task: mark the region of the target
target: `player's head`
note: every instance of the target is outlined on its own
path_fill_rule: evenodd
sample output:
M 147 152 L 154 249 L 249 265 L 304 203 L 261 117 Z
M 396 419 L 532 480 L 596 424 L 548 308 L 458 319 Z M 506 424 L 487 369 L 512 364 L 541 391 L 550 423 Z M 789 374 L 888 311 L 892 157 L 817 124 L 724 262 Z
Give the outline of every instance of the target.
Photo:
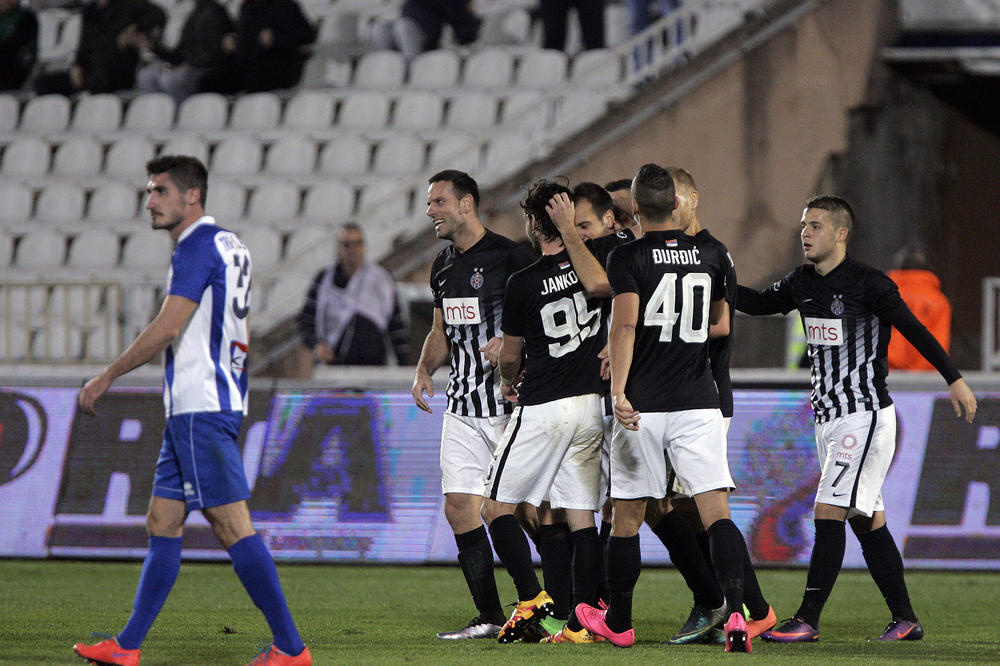
M 146 165 L 148 175 L 146 208 L 151 215 L 152 228 L 172 230 L 187 218 L 196 219 L 203 214 L 207 191 L 207 170 L 200 160 L 194 157 L 182 155 L 166 155 L 150 160 Z
M 478 209 L 480 201 L 479 187 L 475 180 L 466 173 L 458 170 L 443 170 L 433 175 L 429 180 L 427 207 L 426 214 L 431 220 L 438 238 L 453 241 L 458 233 L 472 219 L 478 220 Z
M 560 193 L 566 193 L 572 200 L 573 194 L 567 185 L 552 180 L 542 179 L 532 184 L 527 194 L 520 204 L 525 216 L 528 235 L 537 248 L 537 241 L 550 241 L 561 238 L 560 233 L 546 210 L 550 199 Z
M 675 192 L 673 180 L 667 170 L 658 165 L 650 163 L 641 166 L 632 182 L 632 188 L 633 210 L 646 221 L 656 224 L 665 222 L 670 218 L 675 207 Z
M 698 192 L 693 178 L 687 170 L 681 167 L 671 166 L 666 168 L 674 183 L 676 204 L 676 208 L 672 214 L 680 229 L 697 233 L 692 227 L 697 221 Z
M 353 275 L 361 266 L 364 262 L 365 256 L 365 241 L 362 229 L 355 221 L 349 221 L 342 224 L 338 236 L 337 256 L 339 264 L 348 275 Z
M 800 235 L 805 258 L 814 263 L 820 263 L 831 257 L 838 258 L 846 254 L 846 246 L 854 225 L 854 217 L 852 209 L 847 201 L 839 197 L 831 195 L 821 195 L 810 198 L 806 203 L 800 223 L 801 229 Z
M 624 178 L 608 182 L 604 187 L 609 193 L 615 205 L 627 212 L 631 220 L 632 210 L 632 206 L 631 189 L 632 179 L 628 178 Z
M 593 182 L 578 183 L 573 189 L 572 196 L 575 206 L 574 222 L 580 236 L 585 240 L 596 238 L 606 235 L 614 228 L 615 216 L 613 211 L 614 205 L 610 195 L 604 188 Z

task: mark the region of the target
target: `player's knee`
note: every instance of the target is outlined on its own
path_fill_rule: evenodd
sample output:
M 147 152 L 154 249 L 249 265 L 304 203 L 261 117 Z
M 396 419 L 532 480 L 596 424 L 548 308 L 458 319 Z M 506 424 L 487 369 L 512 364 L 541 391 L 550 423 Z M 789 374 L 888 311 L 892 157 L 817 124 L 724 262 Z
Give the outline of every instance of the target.
M 164 515 L 154 512 L 149 512 L 146 517 L 146 527 L 147 531 L 150 536 L 165 537 L 178 537 L 182 535 L 183 531 L 183 520 L 178 520 L 177 517 Z

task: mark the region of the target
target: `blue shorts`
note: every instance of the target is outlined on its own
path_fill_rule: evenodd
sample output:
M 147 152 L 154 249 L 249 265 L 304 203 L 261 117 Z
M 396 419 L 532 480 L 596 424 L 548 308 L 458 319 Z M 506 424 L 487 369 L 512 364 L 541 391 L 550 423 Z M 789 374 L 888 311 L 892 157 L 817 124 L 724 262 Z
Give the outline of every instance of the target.
M 250 493 L 237 440 L 243 417 L 242 413 L 237 411 L 186 413 L 168 418 L 154 479 L 153 496 L 184 501 L 189 511 L 198 510 L 249 499 Z

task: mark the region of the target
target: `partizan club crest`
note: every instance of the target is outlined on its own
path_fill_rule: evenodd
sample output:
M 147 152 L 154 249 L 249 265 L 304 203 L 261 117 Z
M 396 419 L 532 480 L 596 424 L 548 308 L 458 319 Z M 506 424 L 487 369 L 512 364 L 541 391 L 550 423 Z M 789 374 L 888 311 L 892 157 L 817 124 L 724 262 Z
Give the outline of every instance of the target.
M 831 311 L 834 316 L 840 316 L 844 314 L 845 308 L 844 304 L 842 300 L 842 295 L 834 295 L 833 300 L 831 304 Z
M 474 267 L 473 270 L 474 271 L 470 279 L 470 283 L 473 288 L 477 290 L 481 288 L 484 284 L 483 269 Z

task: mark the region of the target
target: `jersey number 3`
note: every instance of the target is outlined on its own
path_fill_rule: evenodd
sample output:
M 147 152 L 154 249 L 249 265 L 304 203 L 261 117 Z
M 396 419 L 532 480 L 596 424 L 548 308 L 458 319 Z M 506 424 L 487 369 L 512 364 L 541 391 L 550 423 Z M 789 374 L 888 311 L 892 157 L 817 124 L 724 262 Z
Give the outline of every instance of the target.
M 550 338 L 570 338 L 565 343 L 555 342 L 548 344 L 549 357 L 558 358 L 570 353 L 578 348 L 583 340 L 596 334 L 600 325 L 600 309 L 589 310 L 583 292 L 576 292 L 573 298 L 565 297 L 545 305 L 540 312 L 544 333 Z M 562 319 L 562 323 L 557 322 L 557 318 Z
M 250 267 L 249 262 L 249 256 L 245 254 L 232 254 L 233 266 L 238 270 L 237 278 L 236 293 L 232 299 L 232 305 L 233 311 L 238 319 L 242 319 L 246 318 L 249 312 L 249 296 L 250 284 L 249 271 Z M 242 296 L 242 305 L 240 302 L 240 296 Z
M 708 325 L 711 285 L 711 276 L 706 273 L 687 273 L 681 279 L 681 293 L 678 305 L 676 284 L 678 275 L 674 273 L 668 273 L 663 275 L 645 308 L 643 323 L 649 327 L 658 326 L 660 329 L 659 342 L 670 342 L 673 338 L 673 332 L 679 320 L 678 338 L 685 343 L 704 343 L 708 338 Z M 699 327 L 695 328 L 695 313 L 700 308 Z

